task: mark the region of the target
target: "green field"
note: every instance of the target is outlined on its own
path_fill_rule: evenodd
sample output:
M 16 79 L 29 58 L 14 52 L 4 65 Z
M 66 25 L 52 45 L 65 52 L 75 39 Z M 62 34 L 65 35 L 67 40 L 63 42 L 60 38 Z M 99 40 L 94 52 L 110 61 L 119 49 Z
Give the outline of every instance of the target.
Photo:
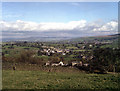
M 118 82 L 120 81 L 120 77 L 118 77 L 118 74 L 89 74 L 82 72 L 73 72 L 75 73 L 69 72 L 54 72 L 36 71 L 22 71 L 14 70 L 16 71 L 10 70 L 3 70 L 3 89 L 118 89 Z

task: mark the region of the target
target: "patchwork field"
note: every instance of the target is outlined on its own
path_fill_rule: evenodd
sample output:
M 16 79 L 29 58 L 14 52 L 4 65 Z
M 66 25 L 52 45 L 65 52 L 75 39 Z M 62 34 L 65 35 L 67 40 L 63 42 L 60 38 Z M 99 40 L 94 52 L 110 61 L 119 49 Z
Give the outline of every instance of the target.
M 36 71 L 30 71 L 8 70 L 3 70 L 3 89 L 117 89 L 119 88 L 118 85 L 120 81 L 120 76 L 119 78 L 118 74 L 89 74 L 82 72 L 76 72 L 72 73 L 68 72 L 54 72 Z

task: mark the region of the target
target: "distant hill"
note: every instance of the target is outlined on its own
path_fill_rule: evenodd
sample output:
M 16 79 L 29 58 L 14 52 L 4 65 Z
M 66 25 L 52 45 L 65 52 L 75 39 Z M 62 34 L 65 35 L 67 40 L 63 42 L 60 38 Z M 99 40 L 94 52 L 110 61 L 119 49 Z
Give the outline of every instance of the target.
M 86 37 L 74 38 L 66 41 L 73 42 L 93 42 L 97 41 L 102 42 L 106 42 L 110 41 L 113 42 L 118 41 L 118 39 L 120 35 L 120 34 L 114 34 L 116 35 L 112 35 L 98 36 Z
M 120 36 L 120 34 L 116 34 L 114 35 L 110 35 L 100 36 L 86 37 L 73 38 L 71 37 L 36 37 L 22 38 L 3 38 L 2 40 L 3 42 L 10 41 L 33 41 L 48 42 L 93 42 L 97 41 L 101 42 L 108 41 L 112 41 L 113 42 L 118 40 L 118 36 Z
M 34 41 L 47 42 L 55 41 L 55 42 L 63 40 L 67 40 L 71 38 L 67 37 L 30 37 L 28 38 L 3 38 L 2 40 L 3 42 L 10 41 Z

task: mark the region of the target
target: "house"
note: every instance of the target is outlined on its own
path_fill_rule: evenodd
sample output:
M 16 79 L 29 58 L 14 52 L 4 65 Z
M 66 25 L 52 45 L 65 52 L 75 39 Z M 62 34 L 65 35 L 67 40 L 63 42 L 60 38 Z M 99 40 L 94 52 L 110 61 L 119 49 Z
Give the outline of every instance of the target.
M 52 49 L 54 49 L 54 47 L 49 47 Z
M 61 60 L 58 64 L 58 62 L 50 64 L 52 65 L 50 66 L 64 66 L 64 64 Z
M 86 67 L 90 64 L 85 63 L 87 64 L 82 64 Z
M 64 53 L 65 51 L 65 53 L 69 53 L 69 49 L 65 49 Z
M 50 64 L 49 60 L 48 62 L 45 63 L 45 66 L 49 66 Z
M 62 53 L 62 55 L 66 55 L 66 53 Z
M 82 46 L 82 49 L 85 49 L 85 46 Z
M 49 52 L 47 52 L 47 55 L 50 56 L 52 54 Z
M 50 66 L 48 65 L 55 66 L 64 66 L 64 63 L 62 61 L 58 62 L 50 63 L 49 61 L 45 63 L 45 66 Z
M 90 59 L 93 59 L 93 56 L 90 56 Z
M 84 56 L 81 58 L 85 59 L 87 57 Z
M 43 49 L 44 52 L 47 52 L 47 49 Z
M 90 47 L 92 47 L 91 43 L 89 46 Z
M 57 53 L 62 53 L 62 50 L 57 50 Z
M 55 53 L 55 51 L 53 50 L 50 52 Z
M 60 49 L 56 49 L 57 53 L 61 53 L 64 52 Z
M 72 64 L 72 66 L 82 66 L 82 62 L 81 61 L 77 62 L 79 61 L 73 61 Z
M 57 63 L 51 63 L 51 66 L 59 66 L 61 64 Z
M 58 63 L 62 66 L 64 66 L 64 63 L 61 61 Z

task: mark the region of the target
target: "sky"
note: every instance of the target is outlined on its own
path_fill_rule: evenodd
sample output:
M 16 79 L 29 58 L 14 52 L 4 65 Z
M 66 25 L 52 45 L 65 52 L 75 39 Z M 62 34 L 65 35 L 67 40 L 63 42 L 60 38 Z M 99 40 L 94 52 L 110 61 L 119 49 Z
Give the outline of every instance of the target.
M 0 21 L 0 23 L 2 26 L 2 33 L 3 33 L 2 37 L 5 38 L 9 38 L 32 37 L 40 37 L 38 36 L 45 37 L 79 37 L 88 36 L 105 35 L 116 34 L 118 30 L 117 28 L 118 26 L 118 3 L 116 2 L 3 2 L 2 5 L 2 21 Z

